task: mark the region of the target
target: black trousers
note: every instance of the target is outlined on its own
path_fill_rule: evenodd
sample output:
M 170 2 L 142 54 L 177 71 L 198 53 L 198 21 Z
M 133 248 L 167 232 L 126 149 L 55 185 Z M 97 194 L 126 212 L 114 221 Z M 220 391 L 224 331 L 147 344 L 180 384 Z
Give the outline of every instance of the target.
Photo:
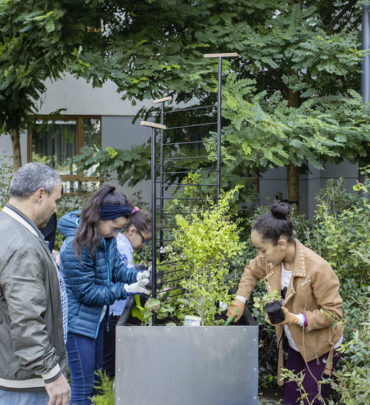
M 109 331 L 107 327 L 104 328 L 104 340 L 103 363 L 103 369 L 108 376 L 113 380 L 115 376 L 115 354 L 116 350 L 115 349 L 116 327 L 117 321 L 118 323 L 119 316 L 109 316 Z

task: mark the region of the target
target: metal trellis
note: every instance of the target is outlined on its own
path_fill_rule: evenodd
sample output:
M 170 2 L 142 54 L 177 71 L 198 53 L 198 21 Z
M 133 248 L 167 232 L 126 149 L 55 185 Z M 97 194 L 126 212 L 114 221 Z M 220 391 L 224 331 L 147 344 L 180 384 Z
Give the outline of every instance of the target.
M 165 204 L 175 199 L 185 202 L 195 202 L 203 197 L 176 196 L 176 190 L 186 187 L 199 187 L 199 191 L 204 188 L 215 193 L 214 200 L 218 201 L 220 195 L 221 181 L 221 148 L 222 114 L 221 96 L 222 92 L 222 59 L 226 57 L 236 57 L 237 53 L 222 53 L 218 54 L 205 54 L 204 58 L 218 58 L 218 90 L 217 105 L 197 106 L 178 109 L 166 109 L 166 102 L 172 101 L 172 97 L 164 97 L 153 102 L 160 105 L 160 124 L 142 120 L 141 125 L 152 128 L 151 154 L 152 192 L 151 204 L 152 214 L 152 297 L 157 298 L 165 291 L 171 296 L 182 294 L 182 290 L 177 284 L 184 276 L 179 277 L 175 274 L 181 270 L 176 268 L 183 260 L 172 262 L 165 261 L 164 246 L 171 241 L 171 230 L 175 225 L 175 215 L 179 213 L 186 214 L 187 210 L 183 208 L 179 210 L 167 207 Z M 202 153 L 202 146 L 204 138 L 216 127 L 217 137 L 217 152 L 212 161 L 209 161 L 209 156 Z M 204 184 L 193 183 L 185 184 L 179 180 L 194 171 L 201 173 L 216 174 L 217 182 L 208 182 Z M 182 116 L 188 113 L 195 114 L 199 117 L 208 118 L 203 122 L 191 122 L 185 125 L 178 125 L 173 117 Z M 197 159 L 203 162 L 202 168 L 196 170 L 191 167 L 191 162 Z M 191 148 L 199 153 L 190 156 L 182 153 L 182 148 Z M 168 265 L 172 265 L 171 274 L 166 274 L 160 269 Z M 193 131 L 202 131 L 199 139 L 193 139 L 191 135 Z M 154 326 L 157 322 L 155 312 L 152 320 Z M 156 263 L 159 258 L 160 264 Z M 183 166 L 182 161 L 186 162 Z

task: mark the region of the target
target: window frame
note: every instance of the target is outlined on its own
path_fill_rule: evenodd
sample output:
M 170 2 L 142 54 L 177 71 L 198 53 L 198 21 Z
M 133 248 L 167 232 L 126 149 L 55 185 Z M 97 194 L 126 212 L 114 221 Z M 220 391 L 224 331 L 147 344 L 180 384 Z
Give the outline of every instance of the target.
M 38 115 L 37 119 L 41 120 L 56 121 L 60 120 L 65 121 L 71 120 L 72 121 L 76 121 L 76 155 L 80 154 L 80 150 L 84 145 L 84 140 L 83 123 L 84 119 L 99 119 L 100 121 L 99 146 L 102 147 L 102 116 L 98 115 L 59 115 L 55 116 L 45 115 Z M 59 174 L 63 182 L 72 182 L 79 181 L 83 182 L 90 181 L 99 181 L 102 179 L 99 177 L 86 177 L 83 173 L 79 173 L 74 175 L 72 174 L 67 175 L 63 174 Z M 32 131 L 27 131 L 27 162 L 32 162 Z

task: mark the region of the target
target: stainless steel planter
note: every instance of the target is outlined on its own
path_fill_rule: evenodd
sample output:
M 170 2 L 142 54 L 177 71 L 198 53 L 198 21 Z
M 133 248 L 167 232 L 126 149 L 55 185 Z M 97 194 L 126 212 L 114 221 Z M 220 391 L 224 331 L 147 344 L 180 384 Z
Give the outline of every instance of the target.
M 162 326 L 142 327 L 118 326 L 116 336 L 116 405 L 258 405 L 258 326 L 189 327 L 179 326 L 170 327 Z

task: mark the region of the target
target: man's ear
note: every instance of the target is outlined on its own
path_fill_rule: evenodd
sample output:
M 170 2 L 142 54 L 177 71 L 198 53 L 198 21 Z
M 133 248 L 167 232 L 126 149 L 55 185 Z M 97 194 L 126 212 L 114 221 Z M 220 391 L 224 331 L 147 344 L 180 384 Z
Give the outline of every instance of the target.
M 45 190 L 44 188 L 40 188 L 34 192 L 33 197 L 33 198 L 36 203 L 40 203 L 43 199 L 45 195 Z

